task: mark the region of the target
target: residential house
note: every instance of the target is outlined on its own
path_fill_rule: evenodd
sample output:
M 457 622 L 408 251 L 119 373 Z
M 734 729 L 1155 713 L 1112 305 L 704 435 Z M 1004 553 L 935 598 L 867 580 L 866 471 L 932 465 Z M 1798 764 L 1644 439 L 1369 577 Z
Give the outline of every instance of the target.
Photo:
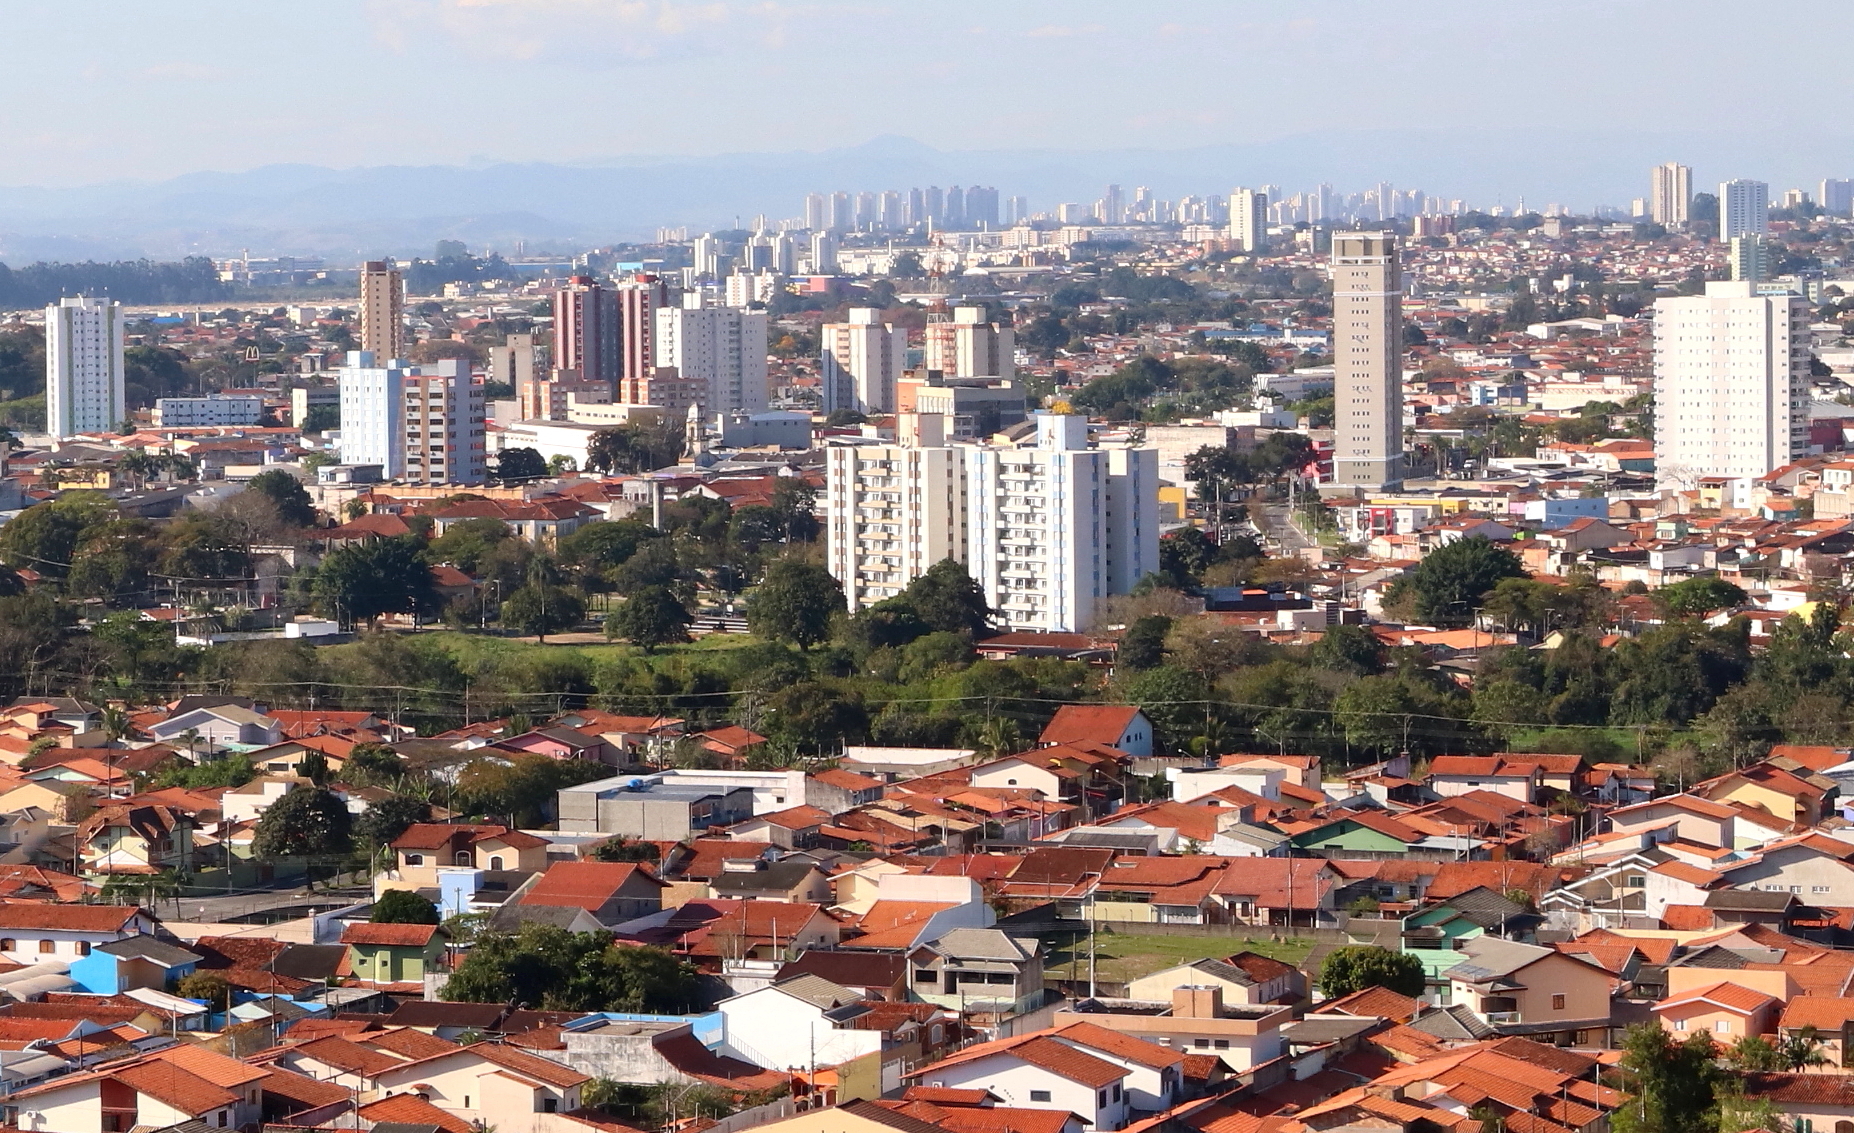
M 683 842 L 718 827 L 731 827 L 753 816 L 754 790 L 749 786 L 682 785 L 674 780 L 628 776 L 617 776 L 561 789 L 558 794 L 559 829 L 563 832 L 617 834 L 663 842 Z
M 1745 1099 L 1753 1103 L 1768 1102 L 1782 1118 L 1783 1128 L 1821 1133 L 1854 1133 L 1854 1076 L 1846 1073 L 1755 1073 L 1744 1076 Z
M 1729 849 L 1735 846 L 1735 826 L 1738 810 L 1692 793 L 1681 793 L 1617 809 L 1609 813 L 1610 828 L 1615 832 L 1626 833 L 1662 828 L 1668 823 L 1673 823 L 1674 837 L 1704 846 Z
M 1116 749 L 1139 759 L 1153 755 L 1153 729 L 1149 720 L 1136 705 L 1062 705 L 1039 736 L 1039 742 L 1047 747 L 1079 742 L 1096 744 Z
M 601 924 L 614 925 L 658 912 L 663 908 L 663 892 L 669 887 L 644 864 L 591 861 L 556 862 L 536 879 L 520 896 L 520 905 L 579 908 L 592 915 Z
M 833 891 L 829 875 L 814 862 L 800 858 L 771 862 L 763 858 L 727 861 L 710 883 L 711 895 L 718 898 L 773 900 L 800 903 L 831 904 Z
M 548 1115 L 569 1113 L 581 1107 L 581 1091 L 590 1077 L 553 1060 L 498 1042 L 481 1042 L 404 1063 L 377 1073 L 372 1081 L 385 1098 L 410 1094 L 478 1128 L 493 1128 L 499 1133 L 550 1133 L 560 1127 Z
M 715 1009 L 722 1019 L 721 1040 L 717 1053 L 769 1069 L 784 1069 L 796 1066 L 832 1066 L 879 1054 L 883 1047 L 883 1032 L 855 1027 L 855 1019 L 869 1010 L 857 993 L 815 975 L 800 975 L 720 1001 Z
M 1223 907 L 1215 897 L 1218 885 L 1229 873 L 1230 859 L 1206 855 L 1189 855 L 1174 857 L 1125 857 L 1114 859 L 1102 873 L 1091 896 L 1089 917 L 1094 920 L 1175 924 L 1201 924 L 1211 922 Z
M 1771 1032 L 1777 1020 L 1781 1004 L 1774 996 L 1734 982 L 1716 982 L 1684 992 L 1672 994 L 1653 1005 L 1653 1012 L 1663 1028 L 1682 1038 L 1695 1031 L 1707 1030 L 1723 1045 L 1730 1045 L 1747 1036 L 1760 1036 Z
M 203 747 L 240 747 L 261 748 L 279 743 L 284 737 L 282 725 L 276 718 L 237 704 L 222 704 L 172 714 L 163 720 L 148 726 L 146 730 L 154 741 L 182 748 Z
M 1785 1040 L 1799 1039 L 1806 1034 L 1820 1043 L 1825 1062 L 1824 1068 L 1844 1068 L 1854 1061 L 1854 998 L 1808 994 L 1795 996 L 1784 1003 L 1777 1027 L 1778 1034 Z
M 944 1006 L 961 1008 L 985 1002 L 1026 1003 L 1043 999 L 1044 981 L 1040 950 L 1035 937 L 1018 939 L 997 928 L 955 928 L 915 947 L 907 956 L 910 975 L 910 989 L 916 998 Z
M 495 871 L 510 870 L 537 872 L 546 868 L 546 840 L 501 825 L 416 823 L 391 843 L 397 859 L 396 869 L 375 876 L 376 895 L 390 888 L 439 889 L 439 869 L 453 866 Z
M 1764 762 L 1693 785 L 1692 792 L 1715 802 L 1736 803 L 1765 811 L 1779 819 L 1810 826 L 1822 820 L 1829 800 L 1839 791 L 1835 780 L 1805 770 L 1799 775 Z
M 1550 948 L 1482 936 L 1465 942 L 1462 961 L 1442 974 L 1449 984 L 1450 1001 L 1467 1006 L 1479 1018 L 1500 1033 L 1568 1036 L 1608 1037 L 1612 976 L 1601 968 Z
M 508 750 L 529 754 L 540 754 L 556 760 L 582 760 L 615 766 L 620 763 L 619 751 L 602 736 L 571 728 L 552 726 L 532 730 L 523 734 L 498 741 L 496 746 Z
M 1816 906 L 1854 906 L 1854 843 L 1812 832 L 1802 836 L 1766 845 L 1747 860 L 1723 863 L 1716 867 L 1726 886 L 1769 893 L 1794 894 L 1800 903 Z
M 1233 1071 L 1246 1071 L 1286 1054 L 1281 1029 L 1294 1021 L 1294 1009 L 1283 1005 L 1226 1003 L 1217 984 L 1179 985 L 1161 1000 L 1091 997 L 1059 1008 L 1053 1020 L 1058 1036 L 1063 1036 L 1067 1027 L 1078 1024 L 1111 1030 L 1172 1052 L 1215 1056 Z
M 75 905 L 28 903 L 0 903 L 0 958 L 26 966 L 46 960 L 73 961 L 89 954 L 92 949 L 106 943 L 155 931 L 154 917 L 138 907 L 121 905 Z
M 582 503 L 556 496 L 545 496 L 530 500 L 465 500 L 426 513 L 433 520 L 436 536 L 442 536 L 452 525 L 472 519 L 489 518 L 500 520 L 514 533 L 536 547 L 554 548 L 560 539 L 572 534 L 587 523 L 602 519 L 602 513 Z
M 348 925 L 339 941 L 349 949 L 351 969 L 360 983 L 377 985 L 420 984 L 427 974 L 441 969 L 445 955 L 446 933 L 437 925 L 394 923 Z
M 1104 1133 L 1122 1128 L 1128 1120 L 1132 1104 L 1125 1085 L 1131 1073 L 1125 1065 L 1040 1031 L 1032 1035 L 996 1040 L 962 1050 L 949 1058 L 918 1069 L 908 1076 L 923 1085 L 938 1089 L 983 1090 L 1009 1107 L 1075 1113 L 1087 1128 Z
M 141 934 L 92 946 L 88 954 L 70 962 L 68 973 L 82 990 L 99 995 L 113 995 L 133 989 L 166 990 L 195 971 L 202 958 L 200 954 L 159 939 L 150 934 Z
M 197 1045 L 181 1044 L 124 1062 L 118 1062 L 90 1071 L 65 1075 L 11 1094 L 3 1104 L 10 1126 L 47 1133 L 127 1133 L 132 1129 L 163 1129 L 185 1124 L 198 1129 L 255 1128 L 264 1117 L 266 1081 L 278 1071 L 257 1067 Z
M 804 798 L 807 804 L 834 816 L 881 800 L 884 790 L 884 781 L 843 769 L 829 769 L 806 775 Z
M 765 841 L 786 849 L 804 849 L 813 848 L 821 844 L 823 827 L 831 823 L 832 813 L 814 806 L 800 805 L 773 812 L 754 816 L 737 823 L 730 828 L 731 834 L 750 841 Z
M 194 821 L 191 815 L 164 805 L 111 805 L 100 808 L 78 826 L 76 838 L 81 849 L 83 873 L 92 877 L 134 877 L 192 873 L 194 866 Z
M 1436 756 L 1431 762 L 1426 784 L 1439 795 L 1447 797 L 1483 789 L 1527 803 L 1536 801 L 1544 779 L 1543 767 L 1526 757 L 1478 756 Z
M 1170 1002 L 1174 991 L 1183 986 L 1217 987 L 1224 1003 L 1251 1005 L 1300 1002 L 1307 997 L 1308 987 L 1305 974 L 1293 966 L 1257 953 L 1244 951 L 1222 959 L 1206 958 L 1154 972 L 1127 982 L 1126 999 Z

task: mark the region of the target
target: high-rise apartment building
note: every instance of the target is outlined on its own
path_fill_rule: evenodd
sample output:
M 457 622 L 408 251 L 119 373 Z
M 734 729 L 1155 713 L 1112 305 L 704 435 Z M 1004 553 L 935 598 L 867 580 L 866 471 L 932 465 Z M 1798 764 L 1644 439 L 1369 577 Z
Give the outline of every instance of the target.
M 838 246 L 837 241 L 829 231 L 813 233 L 810 240 L 810 270 L 817 274 L 831 274 L 836 272 L 838 267 L 837 250 Z
M 1817 200 L 1823 210 L 1832 215 L 1846 217 L 1854 207 L 1854 180 L 1829 178 L 1822 181 L 1820 185 Z
M 1768 184 L 1759 181 L 1739 179 L 1721 183 L 1718 196 L 1719 222 L 1719 238 L 1725 240 L 1747 234 L 1764 235 L 1767 231 L 1768 205 Z
M 692 293 L 684 296 L 684 307 L 663 307 L 656 312 L 655 364 L 659 367 L 673 367 L 682 380 L 694 382 L 701 395 L 700 409 L 704 417 L 737 409 L 764 410 L 768 401 L 767 374 L 768 317 L 765 311 L 703 305 L 704 296 Z
M 616 294 L 588 276 L 574 276 L 553 295 L 554 370 L 556 378 L 615 387 L 621 372 L 621 322 Z
M 1035 445 L 1020 447 L 969 446 L 966 450 L 966 563 L 1000 617 L 1011 629 L 1056 632 L 1085 630 L 1093 623 L 1100 600 L 1124 592 L 1158 564 L 1157 453 L 1153 448 L 1090 449 L 1085 416 L 1039 413 Z
M 1335 373 L 1335 400 L 1333 481 L 1336 485 L 1377 489 L 1399 485 L 1403 478 L 1401 365 L 1402 361 L 1402 285 L 1396 236 L 1386 233 L 1345 232 L 1332 235 L 1331 268 L 1333 283 L 1332 344 Z
M 813 192 L 807 195 L 805 202 L 805 228 L 816 231 L 827 228 L 829 220 L 829 203 L 826 194 Z
M 123 327 L 120 303 L 104 298 L 84 296 L 65 298 L 45 308 L 45 348 L 47 432 L 58 438 L 110 430 L 126 419 Z
M 905 366 L 907 329 L 882 323 L 880 309 L 852 308 L 847 311 L 849 322 L 824 324 L 820 332 L 820 371 L 824 412 L 847 410 L 868 414 L 894 411 L 896 386 Z
M 985 307 L 963 306 L 954 309 L 951 323 L 930 323 L 927 327 L 925 366 L 930 370 L 940 370 L 946 377 L 965 378 L 992 377 L 1007 379 L 1014 377 L 1014 331 L 1009 323 L 993 324 L 987 322 Z
M 1085 416 L 1039 414 L 1035 442 L 1020 446 L 946 445 L 946 424 L 941 414 L 903 414 L 898 418 L 898 443 L 892 446 L 844 446 L 828 453 L 827 523 L 829 569 L 843 584 L 852 612 L 892 596 L 944 557 L 964 562 L 1005 625 L 1020 630 L 1077 631 L 1092 625 L 1100 599 L 1127 591 L 1158 564 L 1158 462 L 1155 448 L 1089 448 Z
M 1268 196 L 1263 192 L 1246 188 L 1239 188 L 1232 191 L 1230 198 L 1228 234 L 1230 239 L 1238 245 L 1241 251 L 1252 253 L 1262 250 L 1265 245 L 1268 222 Z
M 842 445 L 827 449 L 826 536 L 829 569 L 842 585 L 850 612 L 854 612 L 901 593 L 911 581 L 947 557 L 963 562 L 966 555 L 966 469 L 964 448 L 948 446 L 944 418 L 937 414 L 901 414 L 897 421 L 897 444 L 880 446 Z
M 1683 227 L 1689 222 L 1692 193 L 1690 167 L 1674 162 L 1669 162 L 1653 167 L 1651 178 L 1651 191 L 1648 198 L 1648 216 L 1651 221 L 1669 228 Z
M 615 288 L 619 328 L 618 336 L 620 357 L 617 400 L 629 404 L 655 404 L 642 397 L 642 385 L 655 365 L 655 313 L 667 304 L 667 285 L 656 275 L 640 274 L 622 282 Z M 775 253 L 778 240 L 787 239 L 782 234 L 775 238 Z
M 838 191 L 831 194 L 828 227 L 835 231 L 849 231 L 854 229 L 855 223 L 852 198 L 847 191 Z
M 339 373 L 342 425 L 339 445 L 342 463 L 379 465 L 385 478 L 419 484 L 481 484 L 486 478 L 485 402 L 482 384 L 475 382 L 465 362 L 454 359 L 415 369 L 395 360 L 377 360 L 367 351 L 352 351 Z
M 360 276 L 360 349 L 382 360 L 399 359 L 403 354 L 403 302 L 404 292 L 401 274 L 393 261 L 366 261 Z
M 539 366 L 539 351 L 532 333 L 511 333 L 506 336 L 504 345 L 488 348 L 488 377 L 490 381 L 506 384 L 518 392 L 536 379 Z
M 1655 304 L 1654 333 L 1655 434 L 1658 479 L 1664 483 L 1689 486 L 1701 476 L 1758 477 L 1789 462 L 1807 450 L 1809 415 L 1810 310 L 1806 299 L 1790 293 L 1761 294 L 1753 281 L 1708 282 L 1704 295 L 1658 299 Z
M 1729 242 L 1728 260 L 1731 281 L 1762 281 L 1766 277 L 1768 264 L 1764 237 L 1753 234 L 1734 236 Z

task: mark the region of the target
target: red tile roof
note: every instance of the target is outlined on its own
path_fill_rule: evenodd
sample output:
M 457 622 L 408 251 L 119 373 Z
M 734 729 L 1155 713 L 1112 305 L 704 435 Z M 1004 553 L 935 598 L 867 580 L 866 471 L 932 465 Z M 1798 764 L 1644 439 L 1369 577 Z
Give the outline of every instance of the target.
M 355 1113 L 372 1124 L 395 1123 L 414 1125 L 434 1125 L 448 1133 L 473 1133 L 474 1127 L 468 1122 L 436 1106 L 416 1095 L 408 1093 L 395 1095 L 361 1106 Z M 343 1090 L 343 1097 L 349 1093 Z
M 434 934 L 440 931 L 438 925 L 391 923 L 380 924 L 364 923 L 349 925 L 343 933 L 339 943 L 353 945 L 424 947 L 430 943 Z
M 522 905 L 578 907 L 596 913 L 635 877 L 642 877 L 648 885 L 659 889 L 665 887 L 647 867 L 636 863 L 620 863 L 592 861 L 555 862 L 522 897 Z
M 1077 741 L 1094 741 L 1110 745 L 1121 738 L 1140 710 L 1134 705 L 1064 705 L 1060 706 L 1038 739 L 1045 744 L 1059 744 Z

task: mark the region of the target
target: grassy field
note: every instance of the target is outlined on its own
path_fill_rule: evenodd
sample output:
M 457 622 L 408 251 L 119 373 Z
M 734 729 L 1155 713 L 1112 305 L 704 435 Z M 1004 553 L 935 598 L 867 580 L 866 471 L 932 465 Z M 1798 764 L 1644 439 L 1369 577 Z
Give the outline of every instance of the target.
M 1257 930 L 1258 936 L 1245 936 L 1219 927 L 1199 934 L 1141 933 L 1132 925 L 1127 932 L 1103 926 L 1097 931 L 1094 944 L 1097 979 L 1125 981 L 1196 959 L 1227 956 L 1240 951 L 1252 951 L 1298 966 L 1310 953 L 1314 942 L 1307 938 L 1290 938 L 1278 941 Z M 1049 950 L 1044 968 L 1049 975 L 1065 979 L 1073 971 L 1078 978 L 1087 976 L 1089 944 L 1086 934 L 1072 939 L 1066 935 L 1045 941 Z

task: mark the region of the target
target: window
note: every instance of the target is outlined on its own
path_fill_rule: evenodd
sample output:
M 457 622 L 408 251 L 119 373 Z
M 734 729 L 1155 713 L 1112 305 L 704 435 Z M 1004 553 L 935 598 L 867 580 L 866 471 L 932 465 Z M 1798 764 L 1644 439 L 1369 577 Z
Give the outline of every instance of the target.
M 930 969 L 923 968 L 917 969 L 914 980 L 918 983 L 933 983 L 936 979 L 936 973 Z
M 1551 995 L 1551 1008 L 1554 1010 L 1564 1010 L 1566 1007 L 1566 995 L 1561 993 Z
M 1097 1091 L 1097 1106 L 1104 1109 L 1108 1103 L 1108 1091 L 1104 1089 Z
M 56 947 L 55 941 L 47 939 L 43 939 L 39 941 L 38 950 L 40 954 L 51 954 L 55 953 Z
M 76 944 L 76 951 L 79 956 L 88 956 L 91 951 L 91 946 L 89 942 L 83 942 L 81 941 Z
M 472 857 L 469 851 L 459 851 L 454 854 L 454 864 L 460 866 L 468 866 L 472 864 Z
M 466 1108 L 471 1108 L 471 1099 L 470 1095 L 464 1095 L 462 1099 L 463 1107 Z
M 1675 1020 L 1675 1031 L 1683 1031 L 1687 1030 L 1687 1020 L 1683 1019 Z
M 1720 1019 L 1715 1029 L 1718 1033 L 1725 1034 L 1732 1032 L 1730 1019 Z
M 488 869 L 496 871 L 500 871 L 504 869 L 503 858 L 499 856 L 494 856 L 489 859 L 489 864 Z
M 17 941 L 10 938 L 0 939 L 0 951 L 14 951 L 17 947 Z
M 1031 1101 L 1036 1102 L 1051 1102 L 1051 1092 L 1047 1090 L 1031 1090 L 1029 1096 Z
M 551 1113 L 557 1112 L 558 1106 L 558 1100 L 551 1098 L 544 1098 L 542 1102 L 542 1112 Z
M 1625 886 L 1629 888 L 1645 888 L 1645 875 L 1628 875 L 1625 879 Z
M 1201 1049 L 1208 1049 L 1210 1045 L 1209 1039 L 1205 1038 L 1197 1038 L 1193 1040 L 1193 1047 Z
M 423 859 L 423 855 L 417 854 L 405 854 L 405 861 L 407 866 L 421 866 L 424 864 Z
M 1229 1049 L 1229 1040 L 1225 1039 L 1216 1039 L 1213 1044 L 1215 1049 Z

